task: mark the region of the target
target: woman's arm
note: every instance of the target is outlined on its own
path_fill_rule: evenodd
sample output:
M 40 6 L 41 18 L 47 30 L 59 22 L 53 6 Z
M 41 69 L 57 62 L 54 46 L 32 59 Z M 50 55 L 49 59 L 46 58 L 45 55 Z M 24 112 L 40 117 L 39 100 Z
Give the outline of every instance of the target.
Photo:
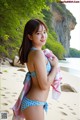
M 33 61 L 34 63 L 34 67 L 37 77 L 38 83 L 41 89 L 44 90 L 49 88 L 53 81 L 53 80 L 55 77 L 57 70 L 57 64 L 56 59 L 54 62 L 50 60 L 52 66 L 55 66 L 53 67 L 52 68 L 52 69 L 49 75 L 47 77 L 47 72 L 46 68 L 45 57 L 42 51 L 38 50 L 36 50 L 35 53 Z

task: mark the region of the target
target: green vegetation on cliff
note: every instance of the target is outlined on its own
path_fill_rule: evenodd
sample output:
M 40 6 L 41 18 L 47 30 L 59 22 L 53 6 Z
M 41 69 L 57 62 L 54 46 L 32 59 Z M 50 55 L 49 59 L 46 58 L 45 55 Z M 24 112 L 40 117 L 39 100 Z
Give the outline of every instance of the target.
M 47 25 L 49 29 L 48 32 L 48 40 L 45 46 L 45 48 L 47 47 L 53 51 L 57 56 L 60 59 L 62 59 L 65 52 L 64 47 L 58 42 L 57 41 L 57 37 L 56 33 L 52 30 L 51 25 L 51 20 L 50 22 L 51 17 L 50 10 L 49 12 L 49 7 L 46 3 L 46 0 L 16 0 L 17 1 L 11 0 L 0 0 L 0 57 L 5 56 L 10 58 L 14 58 L 14 56 L 18 54 L 18 50 L 22 40 L 23 32 L 24 27 L 26 22 L 30 19 L 33 18 L 37 18 L 41 19 L 46 22 Z M 47 0 L 47 2 L 50 2 L 54 0 L 52 0 Z M 57 3 L 57 0 L 56 1 Z M 45 11 L 47 12 L 44 12 Z
M 80 58 L 80 50 L 78 50 L 74 48 L 70 48 L 69 53 L 70 54 L 69 57 L 73 57 Z

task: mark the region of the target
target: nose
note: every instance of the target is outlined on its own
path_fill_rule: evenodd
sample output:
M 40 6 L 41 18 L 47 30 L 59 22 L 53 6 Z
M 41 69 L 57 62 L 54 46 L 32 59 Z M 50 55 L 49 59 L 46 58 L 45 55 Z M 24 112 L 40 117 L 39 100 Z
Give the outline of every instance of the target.
M 42 37 L 43 39 L 45 35 L 43 34 L 45 33 L 42 33 Z

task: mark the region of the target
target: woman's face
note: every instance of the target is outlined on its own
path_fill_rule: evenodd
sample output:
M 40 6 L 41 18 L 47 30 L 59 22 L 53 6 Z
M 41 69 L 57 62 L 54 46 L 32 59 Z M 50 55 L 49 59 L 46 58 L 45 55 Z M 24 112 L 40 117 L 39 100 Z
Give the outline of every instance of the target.
M 40 25 L 38 31 L 33 33 L 30 37 L 30 41 L 31 39 L 32 41 L 33 46 L 38 47 L 43 47 L 41 46 L 45 45 L 47 38 L 47 32 L 44 26 L 42 25 Z

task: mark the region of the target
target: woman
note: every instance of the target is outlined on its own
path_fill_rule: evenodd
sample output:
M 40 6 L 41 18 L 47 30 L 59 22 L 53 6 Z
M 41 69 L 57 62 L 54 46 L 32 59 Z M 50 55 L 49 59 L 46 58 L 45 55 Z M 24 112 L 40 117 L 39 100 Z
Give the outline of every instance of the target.
M 46 58 L 42 50 L 42 48 L 45 44 L 47 39 L 47 28 L 46 26 L 41 20 L 37 19 L 30 19 L 25 26 L 23 38 L 22 44 L 19 51 L 19 55 L 20 61 L 22 64 L 26 63 L 28 70 L 31 75 L 31 85 L 29 90 L 27 94 L 23 99 L 21 105 L 21 110 L 26 120 L 44 120 L 44 108 L 46 111 L 47 107 L 47 103 L 46 102 L 48 95 L 50 87 L 57 72 L 58 62 L 58 60 L 55 56 L 55 58 L 51 60 Z

